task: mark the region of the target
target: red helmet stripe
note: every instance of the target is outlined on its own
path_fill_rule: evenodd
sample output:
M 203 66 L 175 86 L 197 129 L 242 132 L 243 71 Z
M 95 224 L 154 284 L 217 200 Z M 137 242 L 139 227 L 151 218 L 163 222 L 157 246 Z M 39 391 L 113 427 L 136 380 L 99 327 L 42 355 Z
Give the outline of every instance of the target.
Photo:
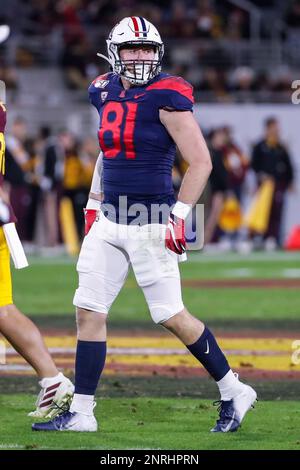
M 139 29 L 138 22 L 136 17 L 131 17 L 134 27 L 135 35 L 135 37 L 139 37 Z

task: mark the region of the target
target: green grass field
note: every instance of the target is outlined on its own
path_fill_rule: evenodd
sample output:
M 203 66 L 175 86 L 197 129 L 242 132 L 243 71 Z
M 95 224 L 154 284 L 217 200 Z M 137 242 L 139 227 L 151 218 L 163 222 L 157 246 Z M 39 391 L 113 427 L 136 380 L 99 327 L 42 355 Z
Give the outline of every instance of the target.
M 293 401 L 299 388 L 295 381 L 260 383 L 263 400 L 258 403 L 255 410 L 248 415 L 242 428 L 238 433 L 219 435 L 208 433 L 218 414 L 211 402 L 217 397 L 213 382 L 207 387 L 205 380 L 198 396 L 193 398 L 190 388 L 196 387 L 194 382 L 187 382 L 186 388 L 175 378 L 165 386 L 163 377 L 153 377 L 144 380 L 140 376 L 138 392 L 132 389 L 137 382 L 127 377 L 123 388 L 116 382 L 102 394 L 95 412 L 102 426 L 100 432 L 88 435 L 72 433 L 33 433 L 30 428 L 31 420 L 26 415 L 32 408 L 35 398 L 36 387 L 32 379 L 14 378 L 0 378 L 0 449 L 213 449 L 300 449 L 300 402 Z M 268 331 L 288 330 L 300 333 L 300 293 L 298 288 L 196 288 L 184 287 L 183 292 L 185 303 L 193 314 L 220 330 L 238 331 L 243 328 Z M 71 327 L 75 330 L 74 311 L 72 300 L 77 281 L 74 260 L 62 257 L 51 259 L 32 258 L 30 269 L 13 272 L 14 282 L 14 296 L 16 304 L 42 326 Z M 271 255 L 258 253 L 249 256 L 225 255 L 191 254 L 189 263 L 180 264 L 182 279 L 291 279 L 300 278 L 300 254 L 275 253 Z M 159 328 L 152 324 L 142 292 L 137 287 L 132 272 L 110 313 L 110 323 L 112 327 L 132 329 L 137 325 L 143 328 Z M 155 394 L 148 382 L 158 383 Z M 109 393 L 115 387 L 117 394 Z M 173 388 L 170 394 L 170 383 Z M 271 397 L 277 398 L 270 402 Z
M 0 399 L 1 413 L 1 425 L 5 431 L 0 438 L 0 449 L 92 449 L 96 450 L 107 449 L 163 449 L 224 450 L 235 449 L 239 450 L 252 449 L 300 449 L 299 425 L 300 411 L 298 402 L 263 402 L 258 404 L 255 410 L 251 411 L 240 431 L 236 433 L 224 434 L 213 434 L 209 432 L 215 421 L 216 409 L 208 400 L 158 398 L 116 399 L 108 399 L 98 400 L 96 415 L 101 428 L 99 432 L 87 434 L 69 433 L 42 433 L 32 432 L 29 428 L 31 421 L 26 415 L 32 404 L 32 396 L 18 394 L 9 396 L 2 395 Z M 280 422 L 280 431 L 277 429 Z
M 224 322 L 231 320 L 240 321 L 252 320 L 256 322 L 270 320 L 300 320 L 300 297 L 298 289 L 261 289 L 249 288 L 207 289 L 183 288 L 183 294 L 186 305 L 194 314 L 205 321 L 214 320 Z M 14 278 L 15 282 L 14 293 L 15 302 L 27 314 L 40 316 L 48 314 L 65 315 L 74 311 L 72 301 L 77 282 L 77 275 L 75 269 L 75 261 L 64 258 L 48 260 L 33 259 L 30 267 L 25 271 L 14 271 Z M 300 277 L 300 254 L 287 255 L 278 253 L 273 259 L 268 255 L 242 257 L 230 255 L 220 257 L 194 254 L 190 256 L 190 262 L 180 264 L 182 279 L 212 279 L 259 278 L 286 278 L 287 275 Z M 142 291 L 137 288 L 134 276 L 131 272 L 125 285 L 111 309 L 110 318 L 112 322 L 124 322 L 130 325 L 136 322 L 147 324 L 151 321 Z

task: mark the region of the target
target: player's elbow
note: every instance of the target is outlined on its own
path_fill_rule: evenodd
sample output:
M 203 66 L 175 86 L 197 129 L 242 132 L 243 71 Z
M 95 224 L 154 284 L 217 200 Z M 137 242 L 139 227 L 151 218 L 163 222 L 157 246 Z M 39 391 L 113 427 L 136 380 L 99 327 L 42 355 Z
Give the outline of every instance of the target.
M 211 173 L 213 168 L 212 161 L 210 155 L 208 155 L 208 158 L 206 163 L 207 167 L 207 171 L 208 177 Z
M 212 162 L 209 151 L 208 152 L 208 148 L 207 151 L 203 152 L 201 156 L 201 160 L 203 167 L 204 165 L 207 171 L 209 175 L 210 174 L 212 170 Z
M 209 150 L 203 138 L 198 145 L 195 145 L 194 149 L 194 154 L 195 158 L 192 159 L 193 161 L 198 167 L 202 171 L 202 175 L 204 172 L 208 177 L 210 174 L 212 170 L 212 162 Z
M 203 152 L 199 153 L 198 158 L 196 158 L 193 165 L 192 166 L 196 169 L 197 167 L 197 170 L 201 171 L 202 174 L 206 174 L 208 178 L 212 170 L 212 163 L 210 155 L 208 151 L 207 152 Z

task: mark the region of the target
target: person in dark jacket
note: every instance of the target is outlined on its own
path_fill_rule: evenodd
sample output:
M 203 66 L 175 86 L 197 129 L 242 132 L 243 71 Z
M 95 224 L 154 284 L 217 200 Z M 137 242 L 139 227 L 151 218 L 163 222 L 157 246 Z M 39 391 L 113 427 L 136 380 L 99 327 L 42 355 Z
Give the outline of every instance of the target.
M 278 120 L 274 117 L 269 117 L 265 122 L 265 134 L 264 139 L 258 142 L 253 149 L 251 166 L 256 174 L 258 187 L 266 178 L 270 178 L 275 182 L 275 187 L 268 228 L 264 236 L 265 240 L 273 240 L 279 247 L 281 244 L 281 230 L 282 214 L 286 192 L 291 189 L 294 177 L 294 173 L 292 163 L 288 152 L 280 138 L 280 130 Z
M 228 172 L 224 164 L 224 151 L 226 140 L 226 134 L 223 128 L 218 128 L 211 131 L 209 136 L 210 146 L 210 152 L 213 164 L 213 168 L 209 178 L 209 182 L 211 194 L 211 202 L 209 215 L 205 223 L 205 232 L 204 236 L 205 244 L 209 244 L 214 240 L 220 214 L 222 210 L 226 194 L 229 188 Z

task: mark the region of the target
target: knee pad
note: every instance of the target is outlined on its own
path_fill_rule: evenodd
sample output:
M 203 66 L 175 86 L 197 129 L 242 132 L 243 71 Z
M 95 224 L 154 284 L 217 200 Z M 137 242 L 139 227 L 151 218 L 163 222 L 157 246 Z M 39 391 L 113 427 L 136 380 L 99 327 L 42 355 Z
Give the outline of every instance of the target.
M 77 307 L 82 308 L 96 312 L 108 314 L 110 306 L 103 302 L 103 300 L 98 296 L 96 291 L 80 286 L 76 291 L 73 300 L 73 305 Z
M 179 304 L 181 303 L 175 304 L 175 302 L 172 306 L 172 304 L 165 305 L 167 304 L 157 304 L 149 305 L 149 308 L 152 319 L 156 324 L 160 324 L 165 322 L 184 309 L 184 307 L 183 303 Z

